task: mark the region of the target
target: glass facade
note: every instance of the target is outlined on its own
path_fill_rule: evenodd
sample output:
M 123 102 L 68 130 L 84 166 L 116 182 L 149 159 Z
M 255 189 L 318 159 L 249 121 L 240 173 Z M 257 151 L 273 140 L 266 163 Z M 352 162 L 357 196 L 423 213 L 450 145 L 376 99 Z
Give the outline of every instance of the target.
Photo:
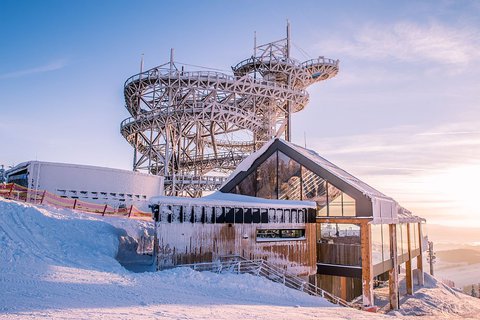
M 391 259 L 389 225 L 387 224 L 375 224 L 371 226 L 372 240 L 372 255 L 373 265 L 387 261 Z M 397 235 L 398 249 L 396 250 L 401 250 L 400 243 L 400 232 Z M 398 231 L 398 224 L 397 229 Z
M 301 167 L 299 163 L 293 160 L 281 152 L 278 152 L 278 199 L 287 200 L 297 200 L 302 198 L 301 189 Z
M 321 216 L 355 216 L 356 211 L 355 200 L 332 184 L 303 166 L 280 151 L 276 151 L 258 166 L 256 170 L 244 178 L 235 188 L 232 192 L 238 194 L 253 196 L 269 199 L 300 200 L 315 201 L 317 204 L 317 214 Z
M 269 199 L 277 199 L 277 153 L 274 153 L 266 160 L 258 166 L 256 174 L 256 196 L 259 197 Z

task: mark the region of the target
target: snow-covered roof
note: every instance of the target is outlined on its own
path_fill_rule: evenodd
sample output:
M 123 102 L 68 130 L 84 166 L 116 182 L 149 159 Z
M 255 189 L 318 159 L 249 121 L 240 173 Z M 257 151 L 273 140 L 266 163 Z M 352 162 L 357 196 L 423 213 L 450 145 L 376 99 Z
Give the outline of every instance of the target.
M 427 220 L 423 218 L 415 215 L 410 211 L 402 207 L 399 207 L 398 214 L 397 212 L 399 223 L 407 223 L 424 222 Z
M 112 172 L 132 175 L 141 176 L 156 176 L 151 174 L 129 170 L 122 169 L 116 168 L 105 167 L 79 164 L 63 163 L 42 161 L 34 160 L 24 162 L 20 163 L 14 167 L 7 170 L 5 172 L 6 175 L 10 175 L 20 170 L 24 169 L 30 165 L 35 164 L 39 164 L 43 166 L 63 167 L 74 168 L 80 168 L 94 170 L 99 170 L 105 172 Z
M 284 200 L 268 199 L 228 193 L 224 193 L 217 191 L 210 195 L 198 198 L 163 196 L 152 197 L 149 201 L 152 204 L 177 204 L 195 206 L 220 206 L 243 207 L 277 208 L 297 208 L 301 207 L 306 208 L 316 208 L 316 203 L 311 201 Z

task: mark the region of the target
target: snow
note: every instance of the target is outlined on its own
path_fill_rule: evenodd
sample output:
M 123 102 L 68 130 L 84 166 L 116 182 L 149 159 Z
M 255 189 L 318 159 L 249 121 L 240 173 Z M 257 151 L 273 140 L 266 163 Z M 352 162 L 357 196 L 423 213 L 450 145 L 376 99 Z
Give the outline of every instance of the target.
M 194 206 L 241 206 L 248 207 L 253 206 L 257 208 L 316 208 L 316 203 L 312 201 L 288 200 L 267 199 L 249 196 L 228 193 L 224 193 L 217 191 L 209 195 L 199 198 L 176 197 L 168 196 L 161 196 L 153 197 L 148 201 L 153 204 L 180 204 Z
M 370 313 L 334 306 L 320 298 L 310 296 L 264 279 L 250 275 L 200 273 L 184 267 L 158 272 L 135 273 L 127 271 L 115 258 L 123 242 L 150 232 L 152 227 L 151 222 L 78 213 L 70 210 L 36 206 L 0 199 L 0 319 L 34 319 L 38 318 L 77 319 L 301 319 L 391 319 L 391 316 Z M 432 280 L 427 288 L 419 289 L 413 298 L 408 298 L 403 304 L 406 308 L 393 315 L 401 317 L 410 314 L 427 314 L 422 319 L 457 318 L 479 315 L 480 302 L 445 287 Z

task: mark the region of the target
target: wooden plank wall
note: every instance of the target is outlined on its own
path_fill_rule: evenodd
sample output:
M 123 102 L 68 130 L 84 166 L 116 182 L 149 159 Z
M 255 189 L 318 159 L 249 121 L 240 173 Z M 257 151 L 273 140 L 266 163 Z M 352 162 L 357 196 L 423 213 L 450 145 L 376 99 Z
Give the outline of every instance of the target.
M 180 264 L 184 264 L 204 262 L 210 262 L 221 256 L 230 255 L 240 255 L 248 259 L 264 259 L 277 266 L 285 268 L 291 273 L 303 276 L 314 275 L 316 271 L 316 244 L 315 223 L 297 224 L 278 223 L 256 224 L 239 224 L 165 223 L 160 223 L 157 227 L 158 240 L 159 244 L 158 263 L 160 269 L 171 267 Z M 300 240 L 256 241 L 256 231 L 258 229 L 305 229 L 305 240 Z

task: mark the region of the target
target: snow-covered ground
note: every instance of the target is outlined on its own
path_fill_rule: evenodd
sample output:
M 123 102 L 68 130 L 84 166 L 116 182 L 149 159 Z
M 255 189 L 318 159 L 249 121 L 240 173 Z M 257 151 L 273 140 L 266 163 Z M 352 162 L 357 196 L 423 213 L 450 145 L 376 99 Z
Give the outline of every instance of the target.
M 0 199 L 0 319 L 60 318 L 65 319 L 293 319 L 389 319 L 390 315 L 373 314 L 356 310 L 337 307 L 320 298 L 310 296 L 258 277 L 247 275 L 200 273 L 189 269 L 181 268 L 160 272 L 133 273 L 123 268 L 116 259 L 119 246 L 143 234 L 151 232 L 152 228 L 150 222 L 112 217 L 104 217 L 45 207 L 39 207 Z M 450 290 L 437 283 L 434 279 L 429 279 L 427 288 L 418 289 L 415 296 L 404 300 L 402 310 L 392 316 L 411 318 L 407 315 L 426 315 L 421 319 L 480 317 L 480 301 Z

